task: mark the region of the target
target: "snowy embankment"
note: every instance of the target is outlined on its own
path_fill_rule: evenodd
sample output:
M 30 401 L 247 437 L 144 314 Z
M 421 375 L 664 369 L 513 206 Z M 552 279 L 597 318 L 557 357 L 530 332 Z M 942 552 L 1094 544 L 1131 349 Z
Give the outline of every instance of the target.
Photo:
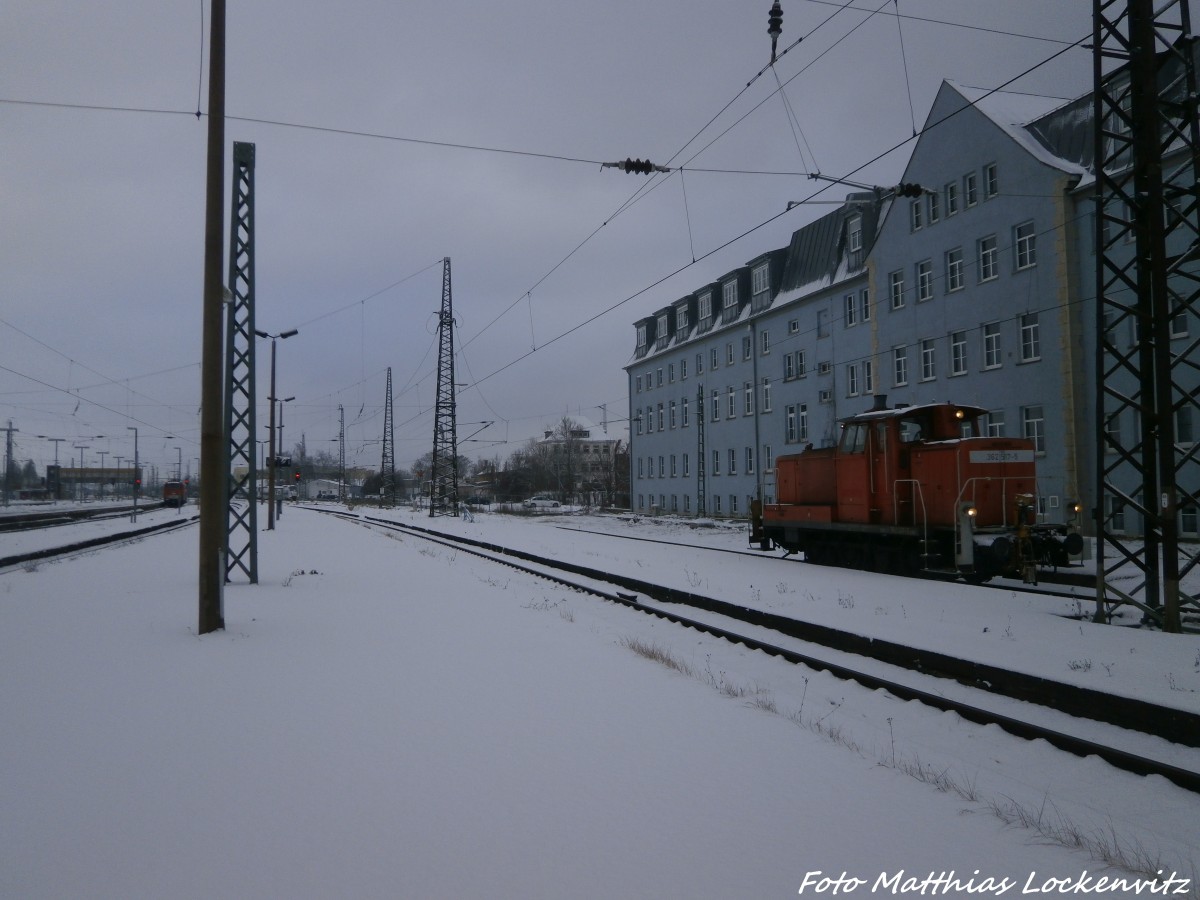
M 1198 798 L 1158 779 L 1138 778 L 988 729 L 683 630 L 450 550 L 289 508 L 276 530 L 260 536 L 260 584 L 227 587 L 224 632 L 196 637 L 196 531 L 190 530 L 0 576 L 0 897 L 748 897 L 795 896 L 810 872 L 864 878 L 863 896 L 880 876 L 992 878 L 990 895 L 1018 895 L 1024 885 L 1105 870 L 1093 856 L 1046 840 L 1099 836 L 1130 861 L 1196 878 Z M 730 577 L 771 603 L 798 601 L 903 628 L 918 604 L 893 583 L 851 573 L 777 575 L 747 583 L 738 558 L 716 553 L 684 566 L 673 548 L 609 550 L 577 532 L 569 549 L 548 521 L 478 517 L 475 523 L 435 520 L 453 529 L 495 529 L 601 566 L 609 554 L 658 573 L 706 581 L 716 595 Z M 989 615 L 1013 654 L 1033 655 L 1047 616 L 1022 609 Z M 657 647 L 692 673 L 682 674 L 629 651 L 631 645 Z M 1200 686 L 1184 652 L 1171 651 L 1180 689 Z M 1096 636 L 1095 676 L 1114 646 Z M 1123 679 L 1125 667 L 1114 663 L 1106 678 Z

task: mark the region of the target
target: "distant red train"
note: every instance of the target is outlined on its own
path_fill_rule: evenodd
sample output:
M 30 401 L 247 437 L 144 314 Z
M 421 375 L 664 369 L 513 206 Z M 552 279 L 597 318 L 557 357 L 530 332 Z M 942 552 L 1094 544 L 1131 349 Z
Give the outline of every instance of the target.
M 183 481 L 166 481 L 163 486 L 163 501 L 165 506 L 172 507 L 181 507 L 187 504 L 187 483 Z
M 768 550 L 777 545 L 791 552 L 803 552 L 807 561 L 877 571 L 913 574 L 929 571 L 981 582 L 998 575 L 1013 575 L 1035 583 L 1037 566 L 1065 566 L 1083 549 L 1083 540 L 1071 524 L 1037 524 L 1035 451 L 1031 440 L 981 436 L 982 408 L 947 403 L 889 408 L 881 397 L 874 409 L 843 420 L 839 445 L 776 458 L 776 502 L 753 508 L 751 540 Z

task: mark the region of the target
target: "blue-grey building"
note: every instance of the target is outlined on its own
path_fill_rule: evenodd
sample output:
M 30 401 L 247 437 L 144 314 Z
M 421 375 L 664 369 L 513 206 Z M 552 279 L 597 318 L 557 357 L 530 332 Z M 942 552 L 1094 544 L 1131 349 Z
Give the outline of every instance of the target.
M 836 441 L 839 418 L 869 408 L 880 394 L 892 405 L 949 400 L 987 408 L 989 434 L 1032 438 L 1039 456 L 1039 514 L 1045 521 L 1065 521 L 1073 504 L 1094 505 L 1096 439 L 1096 235 L 1090 96 L 1068 104 L 969 89 L 943 82 L 909 160 L 901 184 L 920 186 L 919 192 L 876 191 L 848 195 L 841 207 L 796 231 L 788 247 L 770 251 L 636 322 L 637 342 L 627 370 L 631 421 L 631 503 L 636 511 L 744 517 L 755 495 L 771 502 L 775 456 Z M 1172 322 L 1172 337 L 1186 353 L 1198 327 L 1188 312 Z M 1184 535 L 1197 534 L 1197 509 L 1184 505 L 1180 527 Z M 1176 422 L 1177 439 L 1192 442 L 1191 413 L 1185 408 Z M 1109 429 L 1136 428 L 1138 423 L 1110 421 Z

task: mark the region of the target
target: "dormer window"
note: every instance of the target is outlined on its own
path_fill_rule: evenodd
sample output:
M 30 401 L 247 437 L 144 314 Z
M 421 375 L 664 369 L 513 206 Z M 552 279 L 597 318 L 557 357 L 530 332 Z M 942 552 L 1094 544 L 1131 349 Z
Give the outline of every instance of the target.
M 737 281 L 731 281 L 724 284 L 723 289 L 723 307 L 726 314 L 736 311 L 738 303 Z
M 686 306 L 677 307 L 676 314 L 676 332 L 681 333 L 686 331 L 688 327 L 688 311 Z
M 647 331 L 647 326 L 645 323 L 637 325 L 637 349 L 640 351 L 645 349 L 647 345 L 647 340 L 648 336 Z
M 698 304 L 699 310 L 699 323 L 701 327 L 706 327 L 711 324 L 712 316 L 712 301 L 711 292 L 706 291 L 699 296 Z
M 758 295 L 768 291 L 770 286 L 769 279 L 769 264 L 762 264 L 754 269 L 752 275 L 752 295 Z
M 862 218 L 859 214 L 849 217 L 847 224 L 847 250 L 852 253 L 862 251 Z

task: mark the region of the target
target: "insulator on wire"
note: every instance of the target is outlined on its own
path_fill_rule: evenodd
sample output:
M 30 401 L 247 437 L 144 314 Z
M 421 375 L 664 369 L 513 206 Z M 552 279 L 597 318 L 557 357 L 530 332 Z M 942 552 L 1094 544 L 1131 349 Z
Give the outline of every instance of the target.
M 654 164 L 649 160 L 627 158 L 622 161 L 601 164 L 602 168 L 617 168 L 627 173 L 645 174 L 649 174 L 653 172 L 670 172 L 669 168 Z
M 778 39 L 782 32 L 782 10 L 779 0 L 775 0 L 771 8 L 768 20 L 769 24 L 768 31 L 772 41 L 771 58 L 772 65 L 776 60 L 777 56 L 776 50 Z

